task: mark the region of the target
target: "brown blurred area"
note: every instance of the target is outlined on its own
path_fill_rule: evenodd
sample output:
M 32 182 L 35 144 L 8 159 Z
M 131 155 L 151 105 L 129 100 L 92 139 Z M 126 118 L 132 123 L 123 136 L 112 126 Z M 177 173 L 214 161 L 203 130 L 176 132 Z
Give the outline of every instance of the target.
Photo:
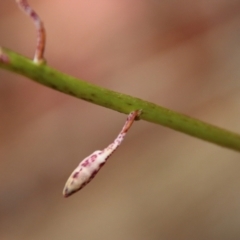
M 113 140 L 122 127 L 126 116 L 54 91 L 22 77 L 0 69 L 0 239 L 9 240 L 21 239 L 28 240 L 52 239 L 117 240 L 207 240 L 240 240 L 240 154 L 162 127 L 142 121 L 136 122 L 122 145 L 96 177 L 88 186 L 68 199 L 62 198 L 61 191 L 69 175 L 81 160 L 95 150 L 103 148 Z M 67 73 L 96 84 L 141 98 L 240 133 L 240 0 L 177 0 L 168 1 L 146 0 L 123 0 L 65 1 L 29 0 L 44 21 L 47 32 L 46 58 L 49 65 Z M 14 1 L 0 0 L 0 44 L 33 58 L 36 36 L 33 24 L 16 6 Z

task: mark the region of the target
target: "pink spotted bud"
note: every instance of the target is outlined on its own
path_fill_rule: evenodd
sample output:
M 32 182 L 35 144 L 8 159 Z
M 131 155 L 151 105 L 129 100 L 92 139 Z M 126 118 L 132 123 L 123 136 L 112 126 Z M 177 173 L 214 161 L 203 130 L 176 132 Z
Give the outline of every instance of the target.
M 108 147 L 101 151 L 96 151 L 82 161 L 78 166 L 72 173 L 68 179 L 63 190 L 63 193 L 64 197 L 67 197 L 78 191 L 82 188 L 93 179 L 96 174 L 100 169 L 106 162 L 110 155 L 119 147 L 123 140 L 127 132 L 130 128 L 136 117 L 137 117 L 141 114 L 141 110 L 137 110 L 130 113 L 123 127 L 123 128 L 113 143 L 111 143 Z
M 98 150 L 83 160 L 78 166 L 72 173 L 68 179 L 63 190 L 63 193 L 64 197 L 67 197 L 78 191 L 82 188 L 88 183 L 92 180 L 101 167 L 105 162 L 105 157 L 103 153 L 103 152 Z

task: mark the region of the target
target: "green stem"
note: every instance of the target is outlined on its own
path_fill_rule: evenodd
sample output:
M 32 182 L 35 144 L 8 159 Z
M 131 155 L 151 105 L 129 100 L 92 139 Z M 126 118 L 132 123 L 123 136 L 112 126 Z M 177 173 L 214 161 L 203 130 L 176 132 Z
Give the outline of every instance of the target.
M 195 137 L 235 150 L 240 151 L 240 135 L 220 128 L 190 117 L 170 110 L 149 102 L 127 95 L 119 93 L 91 84 L 60 72 L 44 64 L 40 65 L 33 63 L 33 61 L 14 52 L 3 48 L 2 52 L 2 56 L 0 52 L 0 67 L 27 77 L 39 83 L 64 93 L 113 110 L 127 114 L 133 110 L 142 109 L 141 119 L 168 127 Z

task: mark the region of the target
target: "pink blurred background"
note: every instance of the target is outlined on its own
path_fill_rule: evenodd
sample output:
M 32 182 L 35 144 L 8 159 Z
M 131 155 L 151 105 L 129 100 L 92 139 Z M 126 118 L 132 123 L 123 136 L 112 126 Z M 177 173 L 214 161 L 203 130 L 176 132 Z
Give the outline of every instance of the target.
M 67 199 L 62 198 L 61 192 L 70 173 L 82 159 L 95 150 L 103 148 L 112 141 L 120 130 L 125 120 L 125 115 L 74 98 L 52 90 L 19 76 L 0 69 L 0 239 L 9 240 L 21 239 L 28 240 L 52 239 L 121 240 L 199 240 L 206 239 L 231 240 L 240 239 L 240 154 L 162 127 L 143 121 L 136 122 L 122 145 L 92 182 L 80 192 Z M 47 32 L 46 58 L 49 65 L 62 71 L 95 84 L 144 99 L 240 133 L 240 0 L 177 0 L 168 1 L 146 0 L 96 0 L 91 1 L 29 0 L 44 21 Z M 32 58 L 36 42 L 36 34 L 32 22 L 17 7 L 14 1 L 0 0 L 0 45 L 14 50 Z

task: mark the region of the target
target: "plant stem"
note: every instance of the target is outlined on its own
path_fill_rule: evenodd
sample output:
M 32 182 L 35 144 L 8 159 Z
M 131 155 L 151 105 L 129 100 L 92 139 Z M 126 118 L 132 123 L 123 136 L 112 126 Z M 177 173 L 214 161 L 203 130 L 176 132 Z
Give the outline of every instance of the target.
M 140 118 L 147 121 L 165 126 L 184 133 L 237 151 L 240 151 L 240 135 L 187 116 L 170 110 L 149 102 L 127 95 L 119 93 L 94 85 L 73 77 L 60 72 L 44 64 L 40 65 L 35 64 L 33 61 L 10 50 L 2 49 L 2 56 L 0 50 L 0 67 L 27 77 L 39 83 L 64 93 L 84 100 L 110 109 L 127 114 L 133 110 L 142 109 L 142 113 Z

